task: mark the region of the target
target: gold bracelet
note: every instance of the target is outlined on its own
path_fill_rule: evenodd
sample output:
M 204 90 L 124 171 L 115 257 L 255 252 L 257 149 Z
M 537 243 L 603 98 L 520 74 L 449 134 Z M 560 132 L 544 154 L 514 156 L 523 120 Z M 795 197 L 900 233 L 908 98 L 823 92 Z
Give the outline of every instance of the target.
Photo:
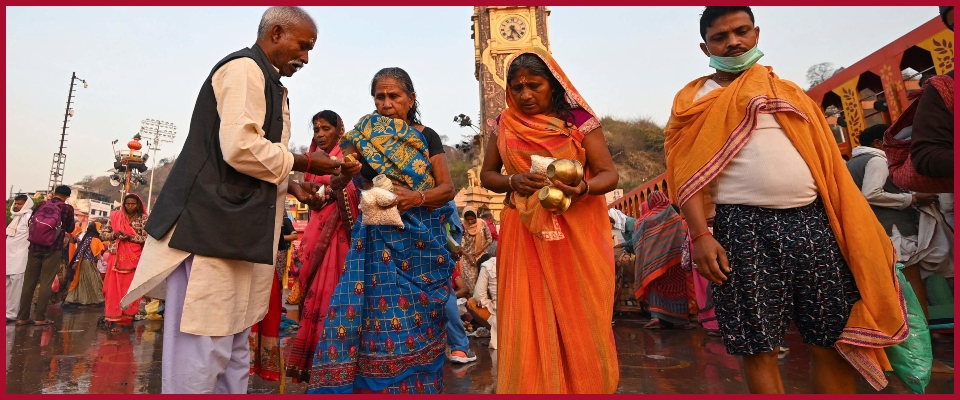
M 418 191 L 418 192 L 421 196 L 421 203 L 417 206 L 419 207 L 424 205 L 425 203 L 425 195 L 423 191 Z
M 586 188 L 584 191 L 581 195 L 582 196 L 589 195 L 590 186 L 587 180 L 583 180 L 584 185 L 585 183 Z

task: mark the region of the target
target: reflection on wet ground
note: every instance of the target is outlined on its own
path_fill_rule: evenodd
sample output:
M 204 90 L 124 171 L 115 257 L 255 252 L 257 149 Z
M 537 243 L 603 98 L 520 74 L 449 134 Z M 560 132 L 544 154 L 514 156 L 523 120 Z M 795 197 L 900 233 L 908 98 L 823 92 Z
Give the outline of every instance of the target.
M 97 328 L 96 323 L 102 312 L 98 307 L 63 310 L 51 306 L 47 316 L 55 321 L 55 325 L 40 327 L 14 327 L 13 323 L 6 326 L 7 371 L 7 393 L 160 393 L 162 322 L 142 321 L 134 323 L 134 332 L 111 333 Z M 621 368 L 620 393 L 746 393 L 737 358 L 727 355 L 719 338 L 707 336 L 703 330 L 646 330 L 641 328 L 643 321 L 618 320 L 614 327 Z M 494 393 L 496 384 L 496 351 L 487 348 L 488 339 L 471 338 L 471 346 L 478 356 L 477 362 L 464 365 L 448 364 L 443 368 L 447 393 Z M 790 330 L 786 339 L 792 351 L 780 363 L 785 389 L 791 393 L 809 393 L 813 390 L 808 378 L 810 357 L 795 330 Z M 952 375 L 934 375 L 926 393 L 953 393 L 954 379 Z M 264 381 L 255 376 L 250 379 L 249 393 L 279 393 L 279 383 Z M 953 366 L 953 343 L 935 343 L 935 357 Z M 882 393 L 910 393 L 898 378 L 890 376 L 890 384 Z M 287 382 L 285 393 L 302 393 L 306 385 Z M 862 378 L 858 383 L 859 393 L 875 393 Z

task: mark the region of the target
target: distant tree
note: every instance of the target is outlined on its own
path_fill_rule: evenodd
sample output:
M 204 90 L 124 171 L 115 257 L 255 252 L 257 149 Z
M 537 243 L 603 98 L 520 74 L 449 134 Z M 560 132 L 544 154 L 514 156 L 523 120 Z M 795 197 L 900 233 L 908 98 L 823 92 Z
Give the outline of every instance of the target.
M 289 145 L 289 150 L 294 154 L 303 154 L 308 152 L 309 150 L 309 145 L 299 145 L 291 142 Z
M 81 180 L 76 183 L 79 185 L 84 185 L 88 184 L 94 180 L 94 176 L 91 174 L 84 176 Z
M 813 88 L 843 69 L 843 67 L 839 68 L 835 68 L 833 63 L 827 62 L 823 62 L 814 65 L 807 69 L 806 78 L 810 88 Z
M 469 183 L 467 177 L 467 170 L 471 168 L 471 164 L 466 161 L 460 160 L 448 162 L 450 172 L 454 187 L 456 191 L 467 187 Z

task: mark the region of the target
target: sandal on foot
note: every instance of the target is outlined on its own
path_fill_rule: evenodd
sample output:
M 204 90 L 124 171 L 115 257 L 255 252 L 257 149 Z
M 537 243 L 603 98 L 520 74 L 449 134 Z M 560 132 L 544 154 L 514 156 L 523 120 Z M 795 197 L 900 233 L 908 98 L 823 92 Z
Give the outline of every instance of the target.
M 655 318 L 643 326 L 644 329 L 660 329 L 662 328 L 660 319 Z
M 15 324 L 15 326 L 22 326 L 33 325 L 35 322 L 31 320 L 18 320 Z

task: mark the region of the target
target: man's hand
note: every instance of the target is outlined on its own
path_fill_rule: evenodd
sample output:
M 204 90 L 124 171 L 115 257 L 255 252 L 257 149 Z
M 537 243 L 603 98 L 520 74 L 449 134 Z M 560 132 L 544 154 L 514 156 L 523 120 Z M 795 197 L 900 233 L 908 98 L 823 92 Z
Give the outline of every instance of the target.
M 938 199 L 938 195 L 936 194 L 921 193 L 913 194 L 913 199 L 912 204 L 915 206 L 920 207 L 932 204 Z
M 302 203 L 307 204 L 310 209 L 317 210 L 321 209 L 330 197 L 325 192 L 322 196 L 318 193 L 320 185 L 310 182 L 304 182 L 302 183 L 290 183 L 288 191 L 289 193 Z
M 724 248 L 710 235 L 704 235 L 697 239 L 693 246 L 693 256 L 696 267 L 701 276 L 714 283 L 721 284 L 728 279 L 726 274 L 730 273 L 729 263 Z
M 309 164 L 310 168 L 309 173 L 317 175 L 340 175 L 342 164 L 341 160 L 332 158 L 325 152 L 321 150 L 319 150 L 309 154 L 310 160 Z

